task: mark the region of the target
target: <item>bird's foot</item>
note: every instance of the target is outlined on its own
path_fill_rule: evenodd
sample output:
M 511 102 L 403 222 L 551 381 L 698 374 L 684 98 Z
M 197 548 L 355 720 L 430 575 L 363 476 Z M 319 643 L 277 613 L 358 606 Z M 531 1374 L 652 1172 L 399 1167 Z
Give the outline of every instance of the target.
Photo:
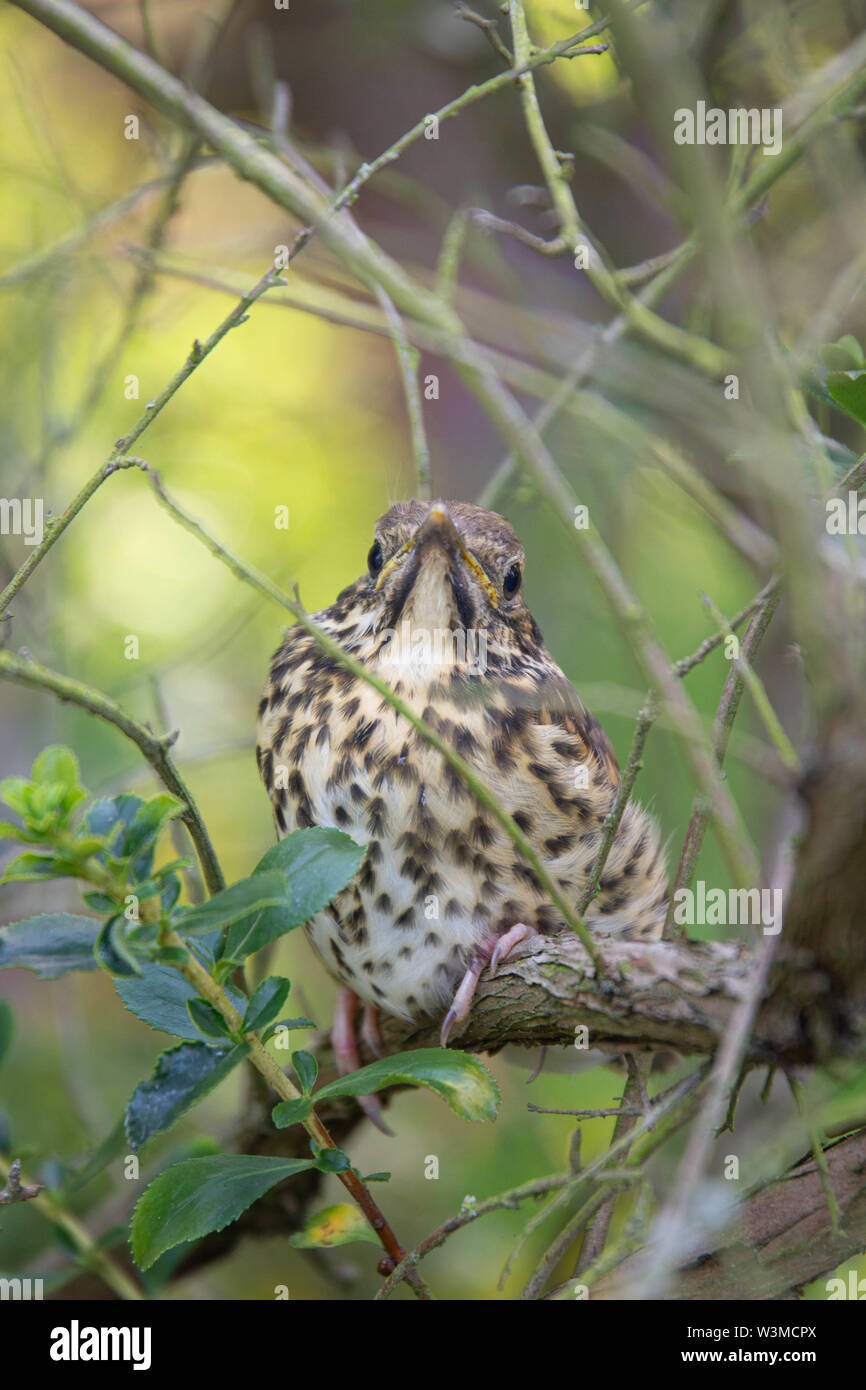
M 337 996 L 332 1034 L 332 1041 L 338 1072 L 342 1077 L 360 1069 L 360 1062 L 355 1027 L 355 1018 L 359 1000 L 353 991 L 346 987 L 339 987 Z M 377 1011 L 374 1006 L 365 1005 L 361 1035 L 376 1057 L 381 1056 L 381 1043 L 378 1032 Z M 371 1121 L 383 1134 L 392 1137 L 394 1133 L 388 1126 L 383 1117 L 381 1103 L 376 1095 L 356 1097 L 359 1106 Z
M 518 922 L 497 938 L 485 939 L 477 946 L 443 1021 L 440 1034 L 440 1045 L 446 1047 L 455 1023 L 463 1023 L 468 1018 L 477 985 L 482 972 L 489 961 L 491 974 L 495 972 L 500 963 L 508 957 L 516 945 L 532 936 L 538 934 L 535 928 Z
M 495 973 L 501 961 L 507 959 L 516 945 L 525 940 L 538 934 L 536 928 L 522 923 L 517 923 L 498 938 L 494 948 L 490 963 L 491 974 Z

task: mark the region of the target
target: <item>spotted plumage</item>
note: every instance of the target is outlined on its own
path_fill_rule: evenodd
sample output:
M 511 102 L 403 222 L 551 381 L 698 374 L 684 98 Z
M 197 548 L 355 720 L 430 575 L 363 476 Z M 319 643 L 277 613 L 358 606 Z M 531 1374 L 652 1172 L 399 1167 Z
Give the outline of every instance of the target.
M 526 860 L 453 769 L 378 693 L 324 652 L 301 627 L 290 628 L 275 656 L 259 711 L 258 761 L 281 836 L 312 824 L 340 828 L 368 848 L 362 868 L 350 886 L 307 927 L 309 938 L 331 975 L 368 1004 L 409 1019 L 443 1013 L 474 959 L 479 974 L 495 942 L 516 925 L 552 934 L 565 926 Z M 578 903 L 617 795 L 620 774 L 609 740 L 544 647 L 541 634 L 520 593 L 525 554 L 506 520 L 471 504 L 397 503 L 378 522 L 366 573 L 315 619 L 339 644 L 382 678 L 465 759 L 518 824 L 569 902 Z M 653 821 L 632 801 L 625 812 L 586 921 L 591 929 L 652 938 L 661 933 L 666 904 L 666 874 Z

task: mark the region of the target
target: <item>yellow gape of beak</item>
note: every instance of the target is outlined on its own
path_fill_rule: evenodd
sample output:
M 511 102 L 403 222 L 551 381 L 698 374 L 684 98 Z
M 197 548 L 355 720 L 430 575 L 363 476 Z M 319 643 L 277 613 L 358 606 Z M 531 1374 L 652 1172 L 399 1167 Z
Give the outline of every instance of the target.
M 494 609 L 498 609 L 498 595 L 495 587 L 474 555 L 464 546 L 462 537 L 446 508 L 438 504 L 431 507 L 426 517 L 410 539 L 397 551 L 385 565 L 379 575 L 375 586 L 378 591 L 386 578 L 401 563 L 418 542 L 425 543 L 432 532 L 446 533 L 462 561 L 473 573 L 485 591 L 489 604 Z

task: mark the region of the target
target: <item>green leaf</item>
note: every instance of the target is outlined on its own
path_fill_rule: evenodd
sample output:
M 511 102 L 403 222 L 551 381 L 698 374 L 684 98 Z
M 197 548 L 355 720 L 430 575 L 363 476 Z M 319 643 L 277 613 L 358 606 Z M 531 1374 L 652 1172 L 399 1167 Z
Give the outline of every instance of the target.
M 0 780 L 0 799 L 24 820 L 29 810 L 29 782 L 24 777 L 14 776 Z
M 327 1248 L 354 1242 L 362 1242 L 378 1245 L 379 1241 L 361 1212 L 357 1207 L 347 1204 L 337 1204 L 324 1209 L 308 1219 L 303 1229 L 290 1237 L 289 1243 L 296 1248 Z
M 197 990 L 171 965 L 143 963 L 141 976 L 137 978 L 114 978 L 115 987 L 126 1008 L 152 1028 L 183 1039 L 200 1041 L 200 1034 L 191 1021 L 187 1008 L 187 1002 L 197 997 Z M 228 983 L 222 987 L 233 1004 L 242 1015 L 247 1005 L 246 997 Z
M 18 856 L 7 865 L 0 880 L 0 884 L 16 882 L 33 882 L 58 877 L 68 877 L 68 867 L 53 854 L 39 855 L 32 853 L 25 853 Z
M 240 961 L 278 937 L 308 921 L 320 911 L 351 881 L 361 864 L 365 850 L 342 832 L 322 826 L 293 832 L 267 851 L 254 872 L 253 879 L 277 869 L 288 877 L 288 891 L 281 905 L 236 923 L 231 929 L 221 953 L 224 958 Z
M 292 1053 L 292 1064 L 297 1075 L 302 1089 L 305 1095 L 310 1095 L 318 1075 L 318 1062 L 314 1055 L 305 1051 L 297 1051 Z
M 231 1030 L 216 1007 L 209 1002 L 199 997 L 195 997 L 187 1002 L 187 1007 L 190 1017 L 200 1032 L 207 1036 L 217 1038 L 231 1036 Z
M 102 924 L 96 919 L 64 913 L 39 915 L 0 929 L 0 968 L 21 967 L 33 970 L 42 978 L 52 979 L 71 971 L 96 970 L 97 964 L 93 952 Z
M 153 958 L 157 961 L 167 965 L 178 966 L 186 965 L 191 960 L 191 953 L 183 947 L 168 946 L 160 948 L 154 953 Z
M 160 1055 L 153 1076 L 137 1087 L 126 1109 L 125 1120 L 126 1135 L 133 1150 L 139 1149 L 153 1136 L 170 1128 L 180 1116 L 206 1096 L 236 1067 L 249 1051 L 249 1044 L 243 1043 L 233 1047 L 215 1048 L 201 1042 L 184 1042 Z
M 55 829 L 62 813 L 62 805 L 66 789 L 62 783 L 46 783 L 41 785 L 31 784 L 29 795 L 31 820 L 45 829 Z
M 177 929 L 185 936 L 226 928 L 255 912 L 284 904 L 286 897 L 286 885 L 283 876 L 278 871 L 253 875 L 237 882 L 200 905 L 192 908 L 177 919 Z
M 347 1171 L 351 1166 L 351 1160 L 345 1152 L 337 1148 L 321 1148 L 314 1151 L 319 1170 L 326 1173 L 338 1173 Z
M 866 423 L 866 370 L 829 372 L 825 379 L 825 387 L 837 405 L 862 425 Z
M 195 1158 L 173 1165 L 152 1182 L 137 1203 L 131 1222 L 130 1240 L 133 1256 L 139 1268 L 146 1269 L 165 1251 L 184 1241 L 192 1240 L 225 1228 L 255 1201 L 280 1181 L 317 1167 L 315 1160 L 292 1160 L 266 1156 L 222 1155 L 214 1157 Z
M 14 1033 L 14 1016 L 12 1008 L 8 1001 L 0 999 L 0 1064 L 10 1048 Z
M 143 803 L 142 799 L 136 796 L 123 794 L 113 798 L 99 799 L 91 804 L 85 813 L 84 822 L 86 826 L 93 834 L 109 839 L 115 850 L 121 842 L 126 829 Z
M 311 1102 L 306 1096 L 292 1100 L 284 1101 L 275 1106 L 272 1111 L 271 1117 L 276 1129 L 282 1129 L 303 1121 L 313 1108 Z
M 138 921 L 130 924 L 127 929 L 126 937 L 129 944 L 137 950 L 141 948 L 154 945 L 159 937 L 160 929 L 160 922 L 150 922 Z
M 864 364 L 863 352 L 859 342 L 856 338 L 849 334 L 842 337 L 836 343 L 825 345 L 820 349 L 819 356 L 823 365 L 832 371 L 844 371 L 861 368 Z
M 220 960 L 214 963 L 211 974 L 218 985 L 222 986 L 225 982 L 238 968 L 237 962 L 224 960 Z
M 31 779 L 36 784 L 59 783 L 69 789 L 77 789 L 79 773 L 77 761 L 71 750 L 61 745 L 45 747 L 32 764 Z
M 121 913 L 105 922 L 94 946 L 94 955 L 100 966 L 114 976 L 137 976 L 141 974 L 141 966 L 129 948 L 125 939 L 125 919 Z
M 366 1095 L 397 1083 L 424 1086 L 442 1096 L 461 1118 L 478 1121 L 495 1119 L 498 1110 L 499 1092 L 495 1080 L 477 1058 L 457 1051 L 437 1047 L 404 1052 L 378 1061 L 321 1088 L 316 1095 L 317 1102 L 327 1097 L 349 1095 Z
M 139 807 L 128 827 L 124 836 L 122 849 L 123 855 L 134 859 L 154 844 L 162 829 L 172 820 L 183 812 L 184 806 L 175 798 L 167 794 L 160 794 Z
M 4 838 L 15 839 L 33 843 L 43 838 L 23 828 L 18 824 L 7 821 L 0 821 L 0 838 Z
M 241 1031 L 245 1033 L 259 1031 L 265 1028 L 277 1018 L 289 995 L 291 988 L 291 982 L 283 977 L 274 976 L 264 980 L 255 991 L 246 1010 Z
M 117 909 L 117 903 L 111 898 L 96 889 L 95 891 L 87 892 L 82 894 L 84 902 L 95 911 L 103 915 L 114 913 Z
M 262 1033 L 262 1041 L 267 1042 L 281 1030 L 291 1031 L 295 1029 L 308 1028 L 316 1028 L 315 1022 L 307 1018 L 300 1017 L 298 1018 L 286 1018 L 272 1024 Z

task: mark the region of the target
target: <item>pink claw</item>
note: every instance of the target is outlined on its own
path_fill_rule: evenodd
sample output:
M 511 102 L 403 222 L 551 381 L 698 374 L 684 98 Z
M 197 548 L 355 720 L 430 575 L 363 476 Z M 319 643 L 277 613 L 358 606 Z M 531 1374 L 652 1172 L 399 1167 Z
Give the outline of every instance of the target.
M 468 1018 L 479 978 L 489 960 L 492 975 L 501 961 L 505 960 L 518 943 L 536 934 L 536 928 L 518 922 L 495 940 L 483 940 L 476 948 L 469 965 L 456 991 L 450 1007 L 442 1023 L 440 1034 L 440 1045 L 446 1047 L 455 1023 L 464 1021 Z
M 494 975 L 500 962 L 508 957 L 515 946 L 521 942 L 538 933 L 534 927 L 518 922 L 507 931 L 498 939 L 494 948 L 490 963 L 490 973 Z

